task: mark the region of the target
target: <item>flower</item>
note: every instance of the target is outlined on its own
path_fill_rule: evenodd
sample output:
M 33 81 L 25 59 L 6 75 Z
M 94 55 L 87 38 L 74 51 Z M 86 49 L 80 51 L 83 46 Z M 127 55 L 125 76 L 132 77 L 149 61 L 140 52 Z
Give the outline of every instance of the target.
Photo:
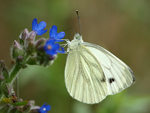
M 61 39 L 64 38 L 65 34 L 66 33 L 62 31 L 62 32 L 57 33 L 57 26 L 55 25 L 53 25 L 51 29 L 50 27 L 50 32 L 49 33 L 50 39 L 54 39 L 56 42 L 60 42 L 65 41 Z
M 47 40 L 45 46 L 44 45 L 44 49 L 46 53 L 46 54 L 51 55 L 52 55 L 52 56 L 57 54 L 57 52 L 60 53 L 65 53 L 65 51 L 63 47 L 59 47 L 61 46 L 57 43 L 55 43 L 55 40 Z
M 42 21 L 38 24 L 37 21 L 36 17 L 34 20 L 33 18 L 32 25 L 32 30 L 36 32 L 35 33 L 38 35 L 41 35 L 47 32 L 47 30 L 44 30 L 46 26 L 46 22 Z
M 51 108 L 51 106 L 50 105 L 46 105 L 46 102 L 45 105 L 44 103 L 38 111 L 41 113 L 47 113 Z

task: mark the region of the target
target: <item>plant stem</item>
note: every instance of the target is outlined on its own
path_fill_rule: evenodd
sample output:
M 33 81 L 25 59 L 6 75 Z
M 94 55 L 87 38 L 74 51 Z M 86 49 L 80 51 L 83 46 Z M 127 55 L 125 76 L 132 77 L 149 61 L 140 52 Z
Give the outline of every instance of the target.
M 10 73 L 10 78 L 7 82 L 7 83 L 11 83 L 18 74 L 21 69 L 21 66 L 17 64 L 15 64 L 11 72 Z
M 14 79 L 18 74 L 21 69 L 21 66 L 17 64 L 15 64 L 10 73 L 10 78 L 7 82 L 6 80 L 6 83 L 12 83 L 12 82 Z M 0 96 L 0 101 L 2 99 L 4 95 L 2 93 Z
M 16 63 L 13 68 L 11 72 L 10 73 L 10 78 L 7 82 L 7 83 L 11 83 L 18 74 L 20 71 L 22 67 L 22 66 Z M 24 59 L 24 64 L 26 64 L 26 63 L 29 58 L 29 54 L 26 54 L 26 57 Z
M 10 77 L 8 81 L 4 81 L 7 83 L 12 84 L 12 83 L 15 79 L 20 71 L 21 71 L 22 67 L 21 65 L 16 63 L 13 67 L 11 71 L 10 72 Z M 24 59 L 24 65 L 26 63 L 29 58 L 30 55 L 28 53 Z M 1 93 L 0 96 L 0 101 L 2 99 L 4 95 Z

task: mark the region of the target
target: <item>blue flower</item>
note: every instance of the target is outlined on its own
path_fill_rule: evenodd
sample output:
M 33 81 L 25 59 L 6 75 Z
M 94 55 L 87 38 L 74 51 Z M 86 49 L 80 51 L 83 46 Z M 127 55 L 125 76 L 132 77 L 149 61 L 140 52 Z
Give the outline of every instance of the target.
M 52 56 L 57 54 L 58 53 L 65 53 L 65 51 L 63 47 L 59 47 L 61 46 L 57 43 L 55 43 L 55 40 L 47 40 L 45 46 L 44 45 L 44 49 L 46 53 L 46 54 L 51 55 L 52 55 Z
M 47 30 L 44 30 L 46 26 L 46 22 L 42 21 L 38 24 L 37 21 L 36 17 L 32 22 L 32 30 L 36 32 L 35 33 L 38 35 L 41 35 L 47 32 Z
M 55 25 L 53 25 L 51 29 L 50 27 L 50 32 L 49 33 L 50 39 L 54 39 L 56 42 L 60 42 L 65 41 L 61 39 L 64 38 L 65 34 L 66 33 L 62 31 L 62 32 L 57 33 L 57 26 Z
M 40 113 L 47 113 L 51 108 L 51 106 L 50 105 L 46 105 L 46 104 L 47 103 L 43 104 L 39 110 Z

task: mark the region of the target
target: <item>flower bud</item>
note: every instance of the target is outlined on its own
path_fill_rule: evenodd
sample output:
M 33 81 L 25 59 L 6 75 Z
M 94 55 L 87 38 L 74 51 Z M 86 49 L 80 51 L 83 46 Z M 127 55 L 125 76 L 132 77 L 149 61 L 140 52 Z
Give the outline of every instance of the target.
M 42 52 L 46 52 L 44 50 L 44 46 L 39 46 L 38 49 L 39 52 L 41 53 Z
M 34 43 L 33 42 L 29 42 L 27 49 L 28 54 L 32 54 L 34 51 Z
M 35 107 L 31 107 L 30 113 L 39 113 L 39 111 L 37 111 L 41 108 L 38 106 L 33 106 Z
M 19 63 L 23 61 L 24 57 L 22 56 L 18 56 L 16 60 L 17 63 Z
M 24 29 L 22 33 L 21 33 L 19 37 L 19 41 L 22 46 L 24 46 L 24 44 L 26 40 L 29 36 L 29 33 L 27 29 Z
M 35 104 L 35 101 L 33 100 L 31 100 L 27 103 L 30 104 L 32 106 L 36 105 Z
M 14 44 L 12 51 L 12 56 L 13 58 L 17 58 L 19 56 L 23 55 L 24 53 L 23 49 L 19 43 L 18 43 L 15 39 Z
M 3 69 L 3 76 L 6 82 L 7 81 L 8 81 L 10 77 L 9 76 L 8 70 L 7 70 L 5 66 Z
M 0 61 L 0 75 L 2 75 L 6 81 L 9 80 L 9 74 L 7 69 L 4 63 L 4 61 Z M 2 76 L 1 78 L 3 79 Z M 1 81 L 1 80 L 0 79 L 0 81 Z
M 3 83 L 2 87 L 1 85 L 1 90 L 4 95 L 8 98 L 10 98 L 13 91 L 13 86 L 7 83 Z
M 0 77 L 0 86 L 1 84 L 4 80 L 4 78 L 1 74 Z
M 36 36 L 36 35 L 35 31 L 31 31 L 27 40 L 32 41 L 34 41 Z
M 25 40 L 29 37 L 29 33 L 27 29 L 24 29 L 22 33 L 20 34 L 19 38 L 23 40 Z
M 37 65 L 37 58 L 35 57 L 30 57 L 26 63 L 26 64 L 33 65 Z
M 41 46 L 43 46 L 46 40 L 45 38 L 40 38 L 42 39 L 37 40 L 35 44 L 35 47 L 36 49 L 40 47 Z
M 24 102 L 23 101 L 22 97 L 21 99 L 19 99 L 20 102 Z

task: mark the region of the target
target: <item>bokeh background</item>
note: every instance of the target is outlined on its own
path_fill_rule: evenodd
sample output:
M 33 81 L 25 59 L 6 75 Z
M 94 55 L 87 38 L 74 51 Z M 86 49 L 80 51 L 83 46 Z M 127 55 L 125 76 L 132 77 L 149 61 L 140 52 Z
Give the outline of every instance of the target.
M 32 20 L 37 17 L 38 22 L 43 21 L 47 21 L 47 30 L 53 25 L 58 25 L 58 32 L 62 31 L 69 28 L 73 28 L 77 32 L 79 32 L 79 26 L 77 16 L 75 12 L 78 8 L 81 21 L 81 32 L 84 41 L 97 44 L 102 46 L 107 49 L 122 60 L 131 67 L 135 75 L 136 79 L 136 83 L 122 92 L 112 96 L 107 96 L 107 98 L 98 104 L 93 105 L 89 105 L 81 103 L 73 99 L 69 94 L 66 89 L 64 79 L 64 72 L 66 59 L 67 55 L 59 54 L 53 65 L 47 68 L 40 66 L 28 66 L 28 68 L 23 70 L 19 75 L 20 89 L 20 97 L 24 99 L 36 100 L 36 105 L 40 106 L 46 102 L 52 106 L 50 113 L 150 113 L 150 1 L 148 0 L 79 0 L 13 0 L 0 0 L 0 59 L 5 61 L 6 65 L 11 68 L 10 48 L 14 40 L 17 40 L 21 32 L 26 28 L 30 31 L 32 30 Z M 67 30 L 65 38 L 71 40 L 73 39 L 74 33 L 72 30 Z M 49 34 L 48 32 L 42 36 L 44 37 L 49 38 Z

